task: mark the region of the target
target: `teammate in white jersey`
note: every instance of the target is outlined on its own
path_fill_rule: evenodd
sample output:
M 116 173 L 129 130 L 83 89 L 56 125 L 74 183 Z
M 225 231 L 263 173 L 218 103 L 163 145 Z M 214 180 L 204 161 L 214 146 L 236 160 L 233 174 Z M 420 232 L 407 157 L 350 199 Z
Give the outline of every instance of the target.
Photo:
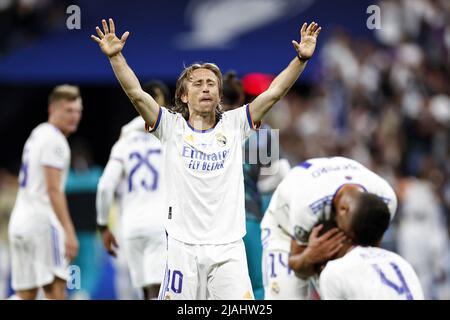
M 158 139 L 144 131 L 144 121 L 141 117 L 137 117 L 127 127 L 137 127 L 141 130 L 123 130 L 123 135 L 112 148 L 110 157 L 98 185 L 97 198 L 97 223 L 102 232 L 106 248 L 111 254 L 116 255 L 111 244 L 117 244 L 115 239 L 108 229 L 107 224 L 108 215 L 116 189 L 123 181 L 126 185 L 121 195 L 121 236 L 124 241 L 120 246 L 123 248 L 134 286 L 143 290 L 145 299 L 156 298 L 163 278 L 166 258 L 166 237 L 164 228 L 165 214 L 163 207 L 161 189 L 161 144 Z
M 152 97 L 143 91 L 134 73 L 128 66 L 121 52 L 128 35 L 127 31 L 120 39 L 116 37 L 114 24 L 111 18 L 108 25 L 103 19 L 103 32 L 97 27 L 98 37 L 92 36 L 109 59 L 115 73 L 124 90 L 153 133 L 162 142 L 164 159 L 163 180 L 169 194 L 166 201 L 168 248 L 167 271 L 160 298 L 169 299 L 252 299 L 253 295 L 248 274 L 245 250 L 242 238 L 245 233 L 245 213 L 242 162 L 242 143 L 276 102 L 285 95 L 304 69 L 307 61 L 313 54 L 320 29 L 316 23 L 304 24 L 301 30 L 301 43 L 293 42 L 297 55 L 280 75 L 276 77 L 269 88 L 248 105 L 226 112 L 221 112 L 222 74 L 216 65 L 209 63 L 191 65 L 182 72 L 177 82 L 175 98 L 176 113 L 158 105 Z
M 390 221 L 390 212 L 385 202 L 374 194 L 366 193 L 359 193 L 356 198 L 355 205 L 348 210 L 337 215 L 336 219 L 339 225 L 346 226 L 344 230 L 351 240 L 349 244 L 345 244 L 337 255 L 336 259 L 328 262 L 320 275 L 320 294 L 322 299 L 345 300 L 424 300 L 424 295 L 418 278 L 412 267 L 407 261 L 397 254 L 378 247 Z M 310 239 L 314 238 L 317 232 L 313 231 Z
M 64 299 L 68 272 L 68 262 L 76 257 L 78 250 L 78 242 L 68 209 L 64 188 L 70 163 L 70 150 L 66 137 L 75 132 L 81 119 L 82 105 L 80 94 L 78 87 L 62 85 L 54 88 L 49 97 L 49 115 L 48 122 L 38 125 L 32 132 L 25 144 L 22 157 L 21 171 L 19 177 L 20 187 L 9 224 L 9 236 L 11 252 L 12 270 L 12 286 L 16 293 L 16 297 L 20 299 L 36 299 L 38 288 L 43 287 L 45 296 L 50 299 Z
M 363 190 L 379 195 L 386 202 L 393 218 L 397 207 L 397 199 L 393 190 L 386 181 L 356 161 L 342 157 L 331 157 L 310 159 L 293 168 L 283 180 L 277 188 L 261 223 L 263 248 L 263 270 L 265 289 L 265 299 L 306 299 L 310 297 L 309 280 L 317 280 L 312 277 L 316 274 L 315 265 L 324 262 L 333 256 L 342 245 L 345 235 L 336 228 L 329 230 L 321 237 L 318 243 L 308 244 L 308 238 L 311 231 L 316 225 L 323 223 L 333 224 L 335 212 L 349 209 L 349 201 Z

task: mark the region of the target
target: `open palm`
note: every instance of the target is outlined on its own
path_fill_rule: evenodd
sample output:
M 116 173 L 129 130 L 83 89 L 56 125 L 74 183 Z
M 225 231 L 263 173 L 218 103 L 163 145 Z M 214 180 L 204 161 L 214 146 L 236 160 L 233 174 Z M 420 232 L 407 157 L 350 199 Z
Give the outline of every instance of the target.
M 317 38 L 322 28 L 317 26 L 319 25 L 313 21 L 308 27 L 306 22 L 304 23 L 300 31 L 301 39 L 300 44 L 294 40 L 292 42 L 298 54 L 301 58 L 306 60 L 310 58 L 313 54 L 316 46 Z
M 103 53 L 109 57 L 111 57 L 121 52 L 129 35 L 128 31 L 124 33 L 120 39 L 115 35 L 115 26 L 113 21 L 110 17 L 109 22 L 109 29 L 106 20 L 102 19 L 103 31 L 97 26 L 96 31 L 99 37 L 92 35 L 91 34 L 91 38 L 98 43 Z

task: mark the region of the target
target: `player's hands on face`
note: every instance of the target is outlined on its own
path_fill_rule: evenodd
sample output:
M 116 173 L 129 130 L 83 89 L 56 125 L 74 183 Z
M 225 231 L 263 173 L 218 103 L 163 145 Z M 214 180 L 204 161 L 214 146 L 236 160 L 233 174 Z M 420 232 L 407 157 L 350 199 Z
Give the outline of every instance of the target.
M 103 53 L 109 57 L 111 57 L 121 52 L 130 33 L 127 31 L 122 35 L 120 39 L 115 35 L 115 26 L 113 21 L 110 17 L 109 22 L 109 28 L 106 20 L 102 19 L 103 32 L 97 25 L 96 31 L 99 37 L 91 35 L 91 39 L 98 43 Z
M 308 241 L 308 245 L 305 250 L 305 254 L 307 254 L 309 263 L 315 264 L 322 263 L 330 259 L 335 256 L 342 247 L 347 239 L 344 233 L 337 228 L 334 228 L 319 236 L 319 231 L 323 228 L 323 224 L 313 228 Z
M 300 33 L 301 36 L 300 43 L 294 40 L 292 42 L 299 56 L 303 59 L 307 59 L 311 58 L 314 52 L 316 45 L 317 38 L 321 30 L 317 23 L 313 22 L 308 26 L 306 22 L 302 26 Z
M 116 240 L 114 236 L 109 230 L 110 229 L 104 229 L 106 230 L 102 231 L 102 237 L 104 246 L 106 250 L 111 256 L 116 257 L 117 255 L 116 250 L 118 247 L 117 241 Z
M 78 253 L 79 248 L 79 244 L 76 236 L 74 232 L 66 232 L 65 246 L 66 252 L 66 257 L 69 261 L 73 261 L 76 257 Z

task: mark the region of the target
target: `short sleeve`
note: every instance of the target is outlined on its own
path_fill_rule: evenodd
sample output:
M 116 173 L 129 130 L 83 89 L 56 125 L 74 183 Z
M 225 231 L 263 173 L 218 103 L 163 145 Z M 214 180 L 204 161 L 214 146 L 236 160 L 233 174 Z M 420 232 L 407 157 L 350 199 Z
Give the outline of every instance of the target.
M 299 199 L 297 198 L 291 201 L 291 211 L 290 218 L 291 232 L 296 242 L 300 245 L 307 245 L 312 228 L 310 221 L 312 213 L 308 209 L 301 205 Z
M 322 300 L 341 300 L 345 298 L 340 291 L 339 281 L 340 283 L 339 273 L 330 265 L 334 262 L 329 262 L 322 272 L 321 272 L 319 281 L 320 295 Z
M 388 197 L 387 196 L 388 201 L 387 204 L 390 212 L 391 220 L 392 221 L 396 213 L 397 208 L 398 206 L 398 202 L 397 197 L 393 189 L 389 186 L 388 186 L 389 188 L 387 193 Z
M 98 189 L 101 190 L 109 190 L 113 193 L 118 186 L 123 176 L 124 168 L 122 163 L 114 160 L 111 157 L 106 166 L 100 179 L 99 178 Z
M 240 129 L 242 141 L 249 137 L 253 130 L 257 129 L 261 126 L 260 122 L 255 124 L 252 119 L 249 104 L 243 106 L 227 112 L 225 113 L 226 115 L 234 125 L 235 127 Z
M 293 239 L 293 235 L 291 226 L 290 215 L 291 214 L 290 210 L 289 197 L 286 197 L 285 193 L 283 188 L 277 188 L 272 197 L 273 201 L 276 205 L 273 209 L 273 213 L 279 227 Z
M 137 116 L 131 121 L 125 125 L 121 128 L 121 137 L 123 137 L 127 135 L 132 132 L 137 131 L 144 131 L 145 127 L 145 123 L 144 119 L 140 116 Z
M 67 165 L 69 161 L 70 155 L 70 151 L 65 141 L 59 138 L 50 138 L 43 147 L 41 161 L 41 165 L 46 166 L 52 167 L 63 170 Z
M 118 161 L 122 163 L 124 163 L 125 159 L 123 158 L 125 157 L 124 152 L 124 144 L 125 138 L 121 138 L 115 143 L 111 150 L 110 157 L 109 159 Z
M 388 207 L 390 213 L 390 217 L 391 221 L 393 220 L 397 210 L 398 204 L 398 200 L 395 192 L 391 185 L 386 180 L 375 173 L 366 169 L 367 175 L 366 181 L 371 184 L 368 184 L 366 189 L 370 192 L 377 195 L 379 197 L 385 202 Z
M 108 219 L 108 215 L 113 199 L 115 190 L 116 190 L 122 180 L 123 167 L 123 163 L 116 161 L 111 157 L 108 162 L 98 183 L 96 197 L 97 221 L 98 225 L 107 225 Z
M 156 137 L 162 142 L 168 140 L 172 134 L 175 127 L 176 122 L 179 115 L 176 113 L 164 107 L 160 107 L 159 113 L 157 118 L 155 122 L 152 126 L 147 123 L 145 125 L 145 130 L 151 133 Z

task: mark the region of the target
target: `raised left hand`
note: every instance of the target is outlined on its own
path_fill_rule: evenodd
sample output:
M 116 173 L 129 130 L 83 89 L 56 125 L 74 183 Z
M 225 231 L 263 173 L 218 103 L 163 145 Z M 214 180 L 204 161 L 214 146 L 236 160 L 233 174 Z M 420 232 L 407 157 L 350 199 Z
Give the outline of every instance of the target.
M 301 39 L 300 43 L 294 40 L 292 42 L 298 54 L 301 59 L 307 60 L 312 57 L 316 46 L 317 38 L 321 30 L 317 23 L 313 22 L 307 27 L 307 23 L 304 23 L 300 31 Z

